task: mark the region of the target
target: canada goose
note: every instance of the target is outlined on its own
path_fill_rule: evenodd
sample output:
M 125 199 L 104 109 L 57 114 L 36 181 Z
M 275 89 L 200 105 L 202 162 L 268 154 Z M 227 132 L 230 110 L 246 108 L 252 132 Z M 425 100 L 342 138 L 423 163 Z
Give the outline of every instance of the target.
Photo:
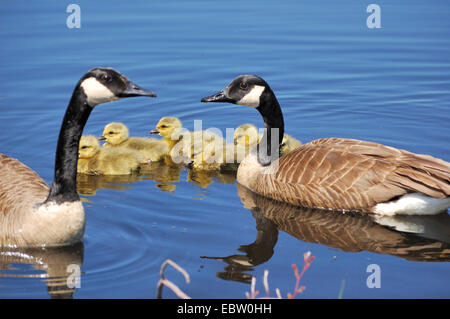
M 141 162 L 144 162 L 143 155 L 139 152 L 130 148 L 118 147 L 100 148 L 100 144 L 97 138 L 92 135 L 81 136 L 79 146 L 78 173 L 94 175 L 127 175 L 135 171 L 139 170 Z
M 405 214 L 436 214 L 447 209 L 450 204 L 450 163 L 427 155 L 421 155 L 371 142 L 341 138 L 323 138 L 303 145 L 279 158 L 279 149 L 284 133 L 284 121 L 280 106 L 272 90 L 262 78 L 254 75 L 240 75 L 219 93 L 203 98 L 201 102 L 228 102 L 256 108 L 264 119 L 265 133 L 260 143 L 245 159 L 238 168 L 237 181 L 255 192 L 267 197 L 301 206 L 338 210 L 351 210 L 369 212 L 386 215 Z
M 168 145 L 162 141 L 154 138 L 134 137 L 129 137 L 129 131 L 126 125 L 120 122 L 111 122 L 104 127 L 103 134 L 99 139 L 106 142 L 102 148 L 115 147 L 124 147 L 136 150 L 142 153 L 145 162 L 150 161 L 158 161 L 163 159 L 165 155 L 167 155 L 169 151 Z
M 49 246 L 70 244 L 81 240 L 84 232 L 85 219 L 84 210 L 76 190 L 76 179 L 79 141 L 84 127 L 92 110 L 96 105 L 116 100 L 122 98 L 137 96 L 156 96 L 154 92 L 141 89 L 114 69 L 102 67 L 91 69 L 80 79 L 75 88 L 63 119 L 58 139 L 55 160 L 55 170 L 54 179 L 50 187 L 31 169 L 16 159 L 0 154 L 0 246 L 38 246 L 45 245 Z
M 248 151 L 258 144 L 260 140 L 260 136 L 257 128 L 252 124 L 243 124 L 237 127 L 234 133 L 234 144 L 244 146 Z M 302 145 L 300 141 L 287 134 L 284 134 L 281 146 L 280 147 L 280 153 L 283 155 Z

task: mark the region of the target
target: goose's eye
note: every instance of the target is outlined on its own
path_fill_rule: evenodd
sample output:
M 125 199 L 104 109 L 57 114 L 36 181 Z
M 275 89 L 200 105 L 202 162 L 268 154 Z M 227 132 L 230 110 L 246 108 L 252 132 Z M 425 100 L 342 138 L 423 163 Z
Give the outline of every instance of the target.
M 243 90 L 247 90 L 248 89 L 248 85 L 247 82 L 241 82 L 240 84 L 240 88 Z
M 167 125 L 161 125 L 161 128 L 167 128 Z
M 101 79 L 105 82 L 111 82 L 112 79 L 110 75 L 106 74 L 102 75 Z
M 82 146 L 81 149 L 86 149 L 88 147 L 86 146 Z
M 111 131 L 107 133 L 110 135 L 113 135 L 114 133 L 115 132 Z

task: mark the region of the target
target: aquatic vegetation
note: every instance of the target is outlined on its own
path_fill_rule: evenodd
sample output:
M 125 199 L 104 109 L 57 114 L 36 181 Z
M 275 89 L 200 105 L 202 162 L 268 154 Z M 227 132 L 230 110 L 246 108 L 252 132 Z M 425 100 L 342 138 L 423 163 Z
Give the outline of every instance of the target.
M 304 253 L 304 263 L 301 273 L 298 272 L 298 268 L 296 264 L 292 264 L 292 268 L 296 279 L 294 290 L 292 293 L 288 292 L 286 297 L 289 299 L 295 299 L 296 295 L 303 292 L 306 288 L 304 285 L 300 286 L 300 281 L 306 271 L 310 266 L 315 257 L 311 255 L 310 251 Z M 255 299 L 259 293 L 259 291 L 255 290 L 256 282 L 256 278 L 253 276 L 251 286 L 251 291 L 246 293 L 247 299 Z M 274 298 L 270 296 L 268 280 L 268 270 L 264 270 L 263 283 L 266 295 L 261 298 Z M 279 289 L 276 287 L 275 292 L 278 299 L 283 299 Z
M 164 272 L 167 265 L 170 265 L 184 276 L 186 283 L 190 283 L 190 277 L 186 270 L 168 258 L 161 264 L 160 273 L 161 278 L 158 282 L 157 287 L 157 298 L 162 299 L 162 289 L 164 285 L 174 292 L 176 296 L 182 299 L 192 299 L 174 283 L 166 278 Z M 295 283 L 294 292 L 287 292 L 287 299 L 294 299 L 296 295 L 303 292 L 306 288 L 305 286 L 300 284 L 301 279 L 306 271 L 310 266 L 315 257 L 311 255 L 310 251 L 303 253 L 304 260 L 304 264 L 301 272 L 299 274 L 298 268 L 296 264 L 292 264 L 292 267 L 296 281 Z M 247 299 L 256 299 L 259 293 L 255 288 L 256 286 L 256 277 L 252 276 L 250 291 L 245 293 Z M 264 270 L 263 283 L 266 295 L 260 298 L 274 298 L 270 296 L 268 280 L 268 270 Z M 276 298 L 282 299 L 281 291 L 277 288 L 275 290 Z

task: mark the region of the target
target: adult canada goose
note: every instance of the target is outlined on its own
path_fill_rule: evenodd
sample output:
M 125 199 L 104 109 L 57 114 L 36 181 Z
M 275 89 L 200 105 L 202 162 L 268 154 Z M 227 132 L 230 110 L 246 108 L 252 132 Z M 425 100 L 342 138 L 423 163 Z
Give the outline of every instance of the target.
M 144 161 L 141 153 L 132 149 L 124 147 L 118 147 L 100 148 L 100 144 L 97 137 L 91 135 L 81 136 L 79 147 L 79 154 L 77 172 L 80 173 L 94 175 L 127 175 L 140 169 L 140 164 Z
M 79 141 L 84 127 L 92 110 L 96 105 L 127 97 L 142 96 L 155 97 L 155 93 L 140 88 L 114 69 L 102 67 L 91 69 L 80 79 L 75 88 L 63 119 L 58 139 L 55 160 L 55 170 L 54 179 L 50 187 L 31 169 L 16 159 L 0 154 L 0 246 L 20 246 L 63 245 L 81 241 L 84 231 L 85 219 L 84 210 L 76 190 L 76 179 Z
M 257 193 L 278 200 L 301 206 L 338 210 L 351 210 L 369 212 L 387 215 L 404 214 L 436 214 L 447 209 L 450 204 L 450 163 L 427 155 L 421 155 L 371 142 L 341 138 L 323 138 L 303 145 L 279 158 L 279 149 L 284 133 L 284 121 L 280 106 L 272 90 L 262 78 L 254 75 L 239 75 L 227 87 L 218 93 L 202 99 L 201 102 L 227 102 L 256 108 L 264 119 L 265 133 L 257 148 L 252 151 L 239 166 L 236 181 Z
M 237 127 L 234 133 L 234 144 L 244 146 L 248 151 L 258 144 L 260 140 L 260 136 L 257 128 L 252 124 L 243 124 Z M 282 142 L 280 149 L 280 153 L 283 155 L 302 145 L 300 141 L 287 134 L 284 134 Z
M 99 139 L 107 142 L 102 147 L 124 147 L 136 150 L 142 153 L 145 162 L 152 161 L 158 161 L 163 159 L 165 155 L 167 155 L 169 151 L 168 145 L 159 139 L 139 137 L 129 137 L 129 130 L 122 122 L 111 122 L 104 127 L 103 134 Z

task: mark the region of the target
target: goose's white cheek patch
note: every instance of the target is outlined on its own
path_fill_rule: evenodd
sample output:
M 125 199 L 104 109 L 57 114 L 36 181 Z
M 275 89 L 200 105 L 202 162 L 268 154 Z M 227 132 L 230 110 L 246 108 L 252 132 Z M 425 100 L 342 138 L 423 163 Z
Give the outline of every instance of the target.
M 246 106 L 255 107 L 255 108 L 259 106 L 261 94 L 262 94 L 265 88 L 266 87 L 262 86 L 255 85 L 251 90 L 250 92 L 245 95 L 242 99 L 237 102 L 237 104 Z
M 106 86 L 101 83 L 94 77 L 91 77 L 84 80 L 80 85 L 87 97 L 87 101 L 89 105 L 94 106 L 98 104 L 112 101 L 118 99 L 111 90 L 109 90 Z

